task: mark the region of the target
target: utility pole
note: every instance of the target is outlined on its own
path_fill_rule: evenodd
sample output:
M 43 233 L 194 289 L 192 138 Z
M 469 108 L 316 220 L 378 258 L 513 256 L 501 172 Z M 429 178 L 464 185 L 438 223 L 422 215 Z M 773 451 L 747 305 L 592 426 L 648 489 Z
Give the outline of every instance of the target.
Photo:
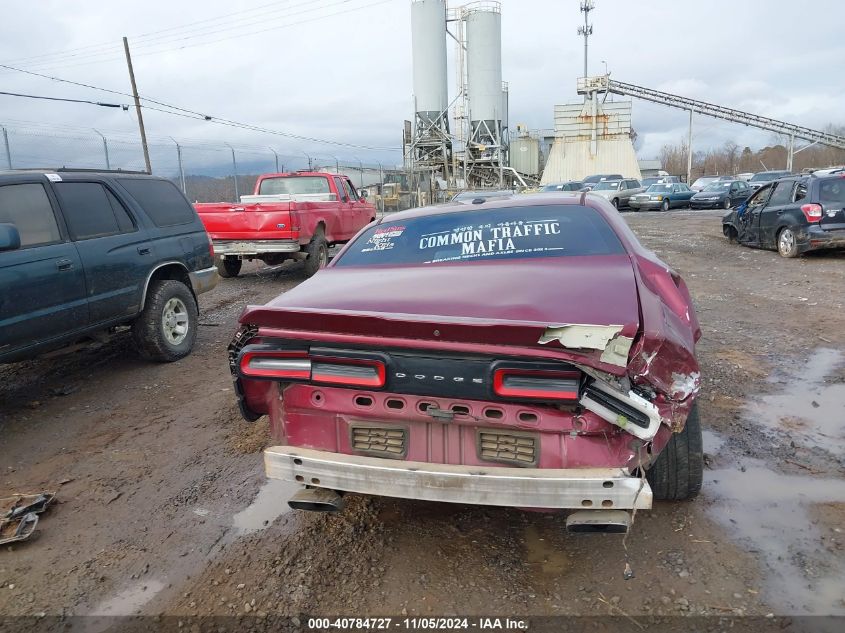
M 580 5 L 580 11 L 584 13 L 584 26 L 577 29 L 578 35 L 584 36 L 584 77 L 588 77 L 588 38 L 593 33 L 592 25 L 588 22 L 589 14 L 595 7 L 593 0 L 584 0 Z
M 123 41 L 125 53 L 131 84 L 136 110 L 139 126 L 141 139 L 145 162 L 146 172 L 151 174 L 151 166 L 148 147 L 138 91 L 131 59 L 127 37 L 123 37 Z
M 688 151 L 687 162 L 687 184 L 689 185 L 691 182 L 692 154 L 692 137 L 693 115 L 693 111 L 694 110 L 690 109 L 689 114 L 689 121 L 688 144 L 687 153 Z

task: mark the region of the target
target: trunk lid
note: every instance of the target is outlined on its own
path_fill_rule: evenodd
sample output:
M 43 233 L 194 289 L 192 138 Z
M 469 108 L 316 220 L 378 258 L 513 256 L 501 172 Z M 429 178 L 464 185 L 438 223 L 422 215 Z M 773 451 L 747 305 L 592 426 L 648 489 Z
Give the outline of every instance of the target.
M 265 328 L 312 333 L 337 333 L 348 343 L 350 336 L 375 337 L 433 342 L 541 348 L 552 356 L 586 359 L 586 363 L 620 375 L 624 368 L 599 362 L 602 351 L 565 349 L 558 341 L 539 343 L 548 327 L 576 324 L 621 327 L 619 335 L 634 338 L 639 328 L 639 300 L 632 265 L 627 255 L 609 255 L 390 267 L 360 267 L 330 268 L 264 306 L 249 306 L 241 317 L 241 322 Z

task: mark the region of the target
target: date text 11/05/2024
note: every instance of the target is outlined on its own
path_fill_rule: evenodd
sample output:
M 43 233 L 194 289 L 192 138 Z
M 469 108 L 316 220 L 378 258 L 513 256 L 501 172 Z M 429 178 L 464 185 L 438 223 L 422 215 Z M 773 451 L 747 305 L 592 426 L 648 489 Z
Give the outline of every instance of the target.
M 528 630 L 528 622 L 519 618 L 483 617 L 468 618 L 464 617 L 403 617 L 399 618 L 385 617 L 325 617 L 321 618 L 308 618 L 307 623 L 308 630 L 394 630 L 405 631 L 424 630 L 435 631 L 458 630 L 471 630 L 488 631 L 503 630 L 524 631 Z

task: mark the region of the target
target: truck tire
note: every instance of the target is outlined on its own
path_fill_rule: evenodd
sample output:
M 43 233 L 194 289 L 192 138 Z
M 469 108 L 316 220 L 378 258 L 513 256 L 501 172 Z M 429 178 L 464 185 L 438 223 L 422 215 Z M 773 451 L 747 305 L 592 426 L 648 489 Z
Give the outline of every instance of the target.
M 242 260 L 234 257 L 218 257 L 216 263 L 217 270 L 220 277 L 227 278 L 233 278 L 238 276 L 241 270 L 242 264 Z
M 185 357 L 191 352 L 197 336 L 198 310 L 194 296 L 183 282 L 172 280 L 158 280 L 150 283 L 144 308 L 132 326 L 132 334 L 134 342 L 140 356 L 146 359 L 162 362 L 172 362 Z
M 652 490 L 654 499 L 674 501 L 691 499 L 697 495 L 701 488 L 703 477 L 703 448 L 701 428 L 697 406 L 694 402 L 684 428 L 680 433 L 673 433 L 669 441 L 647 473 L 647 478 Z
M 322 229 L 319 229 L 312 238 L 306 249 L 307 256 L 305 260 L 304 267 L 305 273 L 307 277 L 311 277 L 319 270 L 325 267 L 328 262 L 328 245 L 325 239 Z

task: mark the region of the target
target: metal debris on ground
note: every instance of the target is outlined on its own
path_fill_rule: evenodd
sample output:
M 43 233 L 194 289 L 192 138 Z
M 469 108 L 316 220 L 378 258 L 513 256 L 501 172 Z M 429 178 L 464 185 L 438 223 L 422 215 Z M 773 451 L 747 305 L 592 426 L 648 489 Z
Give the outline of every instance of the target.
M 39 514 L 43 513 L 55 500 L 55 493 L 44 492 L 39 494 L 23 495 L 16 495 L 0 499 L 0 545 L 27 540 L 34 532 L 39 520 Z

